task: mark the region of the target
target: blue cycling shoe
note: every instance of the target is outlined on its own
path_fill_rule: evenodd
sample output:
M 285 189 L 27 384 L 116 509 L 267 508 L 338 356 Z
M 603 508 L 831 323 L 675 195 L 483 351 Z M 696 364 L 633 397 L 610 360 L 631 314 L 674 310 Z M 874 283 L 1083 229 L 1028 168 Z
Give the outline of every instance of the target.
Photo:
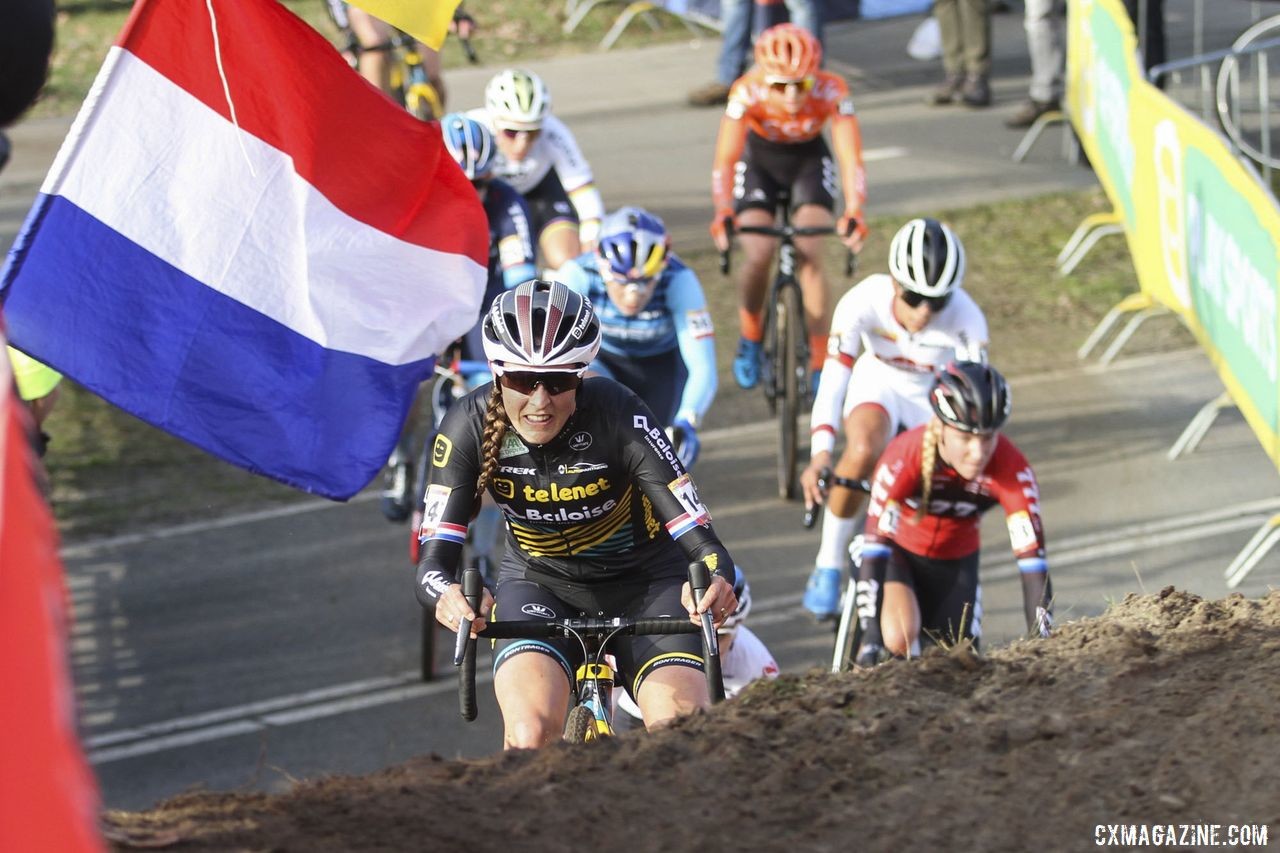
M 750 341 L 744 338 L 740 338 L 733 363 L 733 371 L 736 382 L 742 389 L 751 389 L 758 385 L 760 378 L 760 368 L 762 347 L 761 343 Z
M 817 567 L 813 572 L 806 586 L 802 603 L 804 607 L 820 620 L 834 618 L 839 610 L 841 573 L 840 569 Z

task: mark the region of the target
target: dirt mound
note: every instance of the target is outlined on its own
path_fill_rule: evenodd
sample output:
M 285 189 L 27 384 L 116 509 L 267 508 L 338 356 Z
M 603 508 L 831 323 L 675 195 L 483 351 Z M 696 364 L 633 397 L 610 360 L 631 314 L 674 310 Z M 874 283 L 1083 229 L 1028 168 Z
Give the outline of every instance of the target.
M 813 675 L 757 684 L 733 702 L 652 735 L 638 734 L 595 745 L 453 762 L 429 755 L 366 777 L 334 777 L 302 783 L 285 795 L 199 793 L 179 796 L 146 813 L 113 813 L 107 817 L 122 845 L 172 843 L 175 849 L 305 851 L 394 850 L 579 850 L 583 836 L 636 851 L 715 850 L 1081 849 L 1093 846 L 1097 824 L 1263 823 L 1280 832 L 1280 785 L 1275 769 L 1280 682 L 1280 590 L 1256 601 L 1237 596 L 1211 602 L 1169 588 L 1154 596 L 1130 596 L 1100 617 L 1062 625 L 1050 640 L 1021 642 L 978 657 L 966 645 L 844 676 Z

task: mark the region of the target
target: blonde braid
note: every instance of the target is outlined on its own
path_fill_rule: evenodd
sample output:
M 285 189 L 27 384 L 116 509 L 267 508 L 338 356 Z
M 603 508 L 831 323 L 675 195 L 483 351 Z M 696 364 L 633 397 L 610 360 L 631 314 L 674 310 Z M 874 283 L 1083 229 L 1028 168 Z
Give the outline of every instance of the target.
M 922 436 L 921 465 L 922 495 L 914 519 L 918 523 L 926 516 L 932 489 L 932 477 L 937 463 L 937 447 L 941 432 L 942 424 L 936 418 L 931 420 Z
M 497 469 L 501 443 L 508 425 L 499 382 L 495 377 L 488 403 L 482 437 L 482 458 L 481 471 L 476 484 L 476 499 L 478 503 Z

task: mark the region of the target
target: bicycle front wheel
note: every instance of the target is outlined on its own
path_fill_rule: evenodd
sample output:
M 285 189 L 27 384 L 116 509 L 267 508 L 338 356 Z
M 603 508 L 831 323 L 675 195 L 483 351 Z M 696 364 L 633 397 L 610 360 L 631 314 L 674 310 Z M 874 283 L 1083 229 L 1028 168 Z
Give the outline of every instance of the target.
M 852 667 L 855 654 L 860 643 L 861 633 L 856 603 L 856 580 L 849 578 L 842 600 L 841 616 L 836 633 L 831 672 L 840 673 L 849 671 Z
M 806 347 L 805 321 L 799 288 L 795 282 L 785 282 L 778 292 L 777 315 L 777 333 L 775 359 L 778 396 L 779 440 L 777 473 L 779 496 L 791 500 L 796 494 L 796 469 L 798 461 L 798 436 L 802 397 L 805 392 L 803 381 L 807 366 L 802 357 Z
M 583 705 L 576 705 L 569 713 L 566 720 L 563 739 L 570 743 L 587 743 L 595 741 L 599 736 L 596 726 L 595 716 L 589 708 Z

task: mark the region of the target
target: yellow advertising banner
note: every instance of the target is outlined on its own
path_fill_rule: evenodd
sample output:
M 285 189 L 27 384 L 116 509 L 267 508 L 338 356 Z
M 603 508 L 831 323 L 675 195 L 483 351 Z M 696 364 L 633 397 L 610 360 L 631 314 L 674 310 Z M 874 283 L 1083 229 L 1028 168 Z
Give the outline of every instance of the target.
M 1067 99 L 1074 126 L 1102 184 L 1123 224 L 1141 289 L 1154 300 L 1178 313 L 1213 361 L 1225 385 L 1275 465 L 1280 468 L 1280 318 L 1276 300 L 1280 289 L 1280 208 L 1253 171 L 1235 157 L 1224 138 L 1146 81 L 1138 65 L 1133 27 L 1120 0 L 1070 0 Z

